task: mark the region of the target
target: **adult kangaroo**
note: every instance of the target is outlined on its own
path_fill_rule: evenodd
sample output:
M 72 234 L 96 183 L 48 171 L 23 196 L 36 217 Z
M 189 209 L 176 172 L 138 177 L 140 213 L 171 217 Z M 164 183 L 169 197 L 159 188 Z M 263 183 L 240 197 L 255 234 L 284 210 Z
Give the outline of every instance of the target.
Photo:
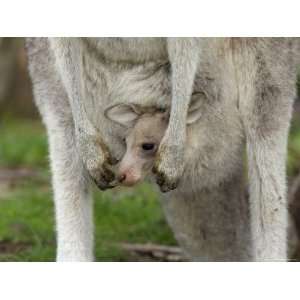
M 56 213 L 58 250 L 57 259 L 63 261 L 93 261 L 93 241 L 92 202 L 89 191 L 90 178 L 102 189 L 111 188 L 117 185 L 113 165 L 124 156 L 127 130 L 122 123 L 105 117 L 105 112 L 112 107 L 118 107 L 118 118 L 128 117 L 128 105 L 135 112 L 151 109 L 170 110 L 168 124 L 156 154 L 153 171 L 161 191 L 166 192 L 162 202 L 169 222 L 178 240 L 189 256 L 195 260 L 246 260 L 263 261 L 287 260 L 286 242 L 287 216 L 285 163 L 287 140 L 293 102 L 296 92 L 296 68 L 299 61 L 299 40 L 295 38 L 33 38 L 27 40 L 29 63 L 36 101 L 48 131 Z M 197 119 L 189 125 L 188 118 L 196 102 Z M 248 179 L 245 175 L 244 154 L 246 148 Z M 249 199 L 243 195 L 246 184 L 249 188 Z M 134 125 L 136 117 L 132 118 L 130 127 Z

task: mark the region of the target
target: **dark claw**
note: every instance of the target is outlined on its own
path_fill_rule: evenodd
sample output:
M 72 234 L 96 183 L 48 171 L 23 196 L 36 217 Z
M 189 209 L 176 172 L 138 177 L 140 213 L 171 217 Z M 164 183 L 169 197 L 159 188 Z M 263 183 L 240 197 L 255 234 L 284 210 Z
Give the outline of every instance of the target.
M 152 171 L 153 174 L 158 174 L 158 170 L 157 170 L 156 166 L 153 166 Z
M 177 188 L 179 184 L 179 180 L 178 180 L 169 186 L 169 190 L 173 190 Z
M 112 170 L 110 170 L 107 164 L 104 164 L 103 166 L 103 170 L 101 174 L 101 178 L 108 183 L 109 183 L 115 179 L 115 175 Z
M 166 193 L 170 191 L 169 190 L 166 186 L 160 186 L 160 190 L 162 193 Z
M 107 190 L 108 189 L 112 189 L 112 188 L 116 187 L 116 185 L 112 185 L 102 181 L 98 181 L 94 179 L 93 180 L 98 188 L 103 191 Z
M 109 164 L 112 165 L 116 165 L 119 161 L 119 160 L 111 156 L 108 161 Z
M 179 183 L 175 183 L 171 184 L 168 185 L 166 184 L 160 186 L 160 188 L 161 192 L 165 193 L 173 190 L 177 188 L 178 184 Z
M 107 189 L 107 185 L 100 181 L 98 181 L 92 177 L 91 177 L 94 182 L 99 189 L 103 191 L 105 191 Z
M 158 174 L 156 178 L 156 183 L 160 186 L 164 185 L 165 181 L 165 180 L 162 174 Z

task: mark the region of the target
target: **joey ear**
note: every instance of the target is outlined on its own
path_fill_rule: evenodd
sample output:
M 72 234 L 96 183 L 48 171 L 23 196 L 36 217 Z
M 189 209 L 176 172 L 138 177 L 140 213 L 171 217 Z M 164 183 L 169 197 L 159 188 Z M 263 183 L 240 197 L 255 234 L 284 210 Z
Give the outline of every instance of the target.
M 132 104 L 117 104 L 115 105 L 110 107 L 105 110 L 104 114 L 106 118 L 123 126 L 128 127 L 128 128 L 133 126 L 136 120 L 137 120 L 141 113 L 138 108 L 138 107 Z
M 203 98 L 198 94 L 194 94 L 196 95 L 193 95 L 189 106 L 187 118 L 187 125 L 189 125 L 199 120 L 202 114 L 201 106 L 202 102 L 201 99 Z

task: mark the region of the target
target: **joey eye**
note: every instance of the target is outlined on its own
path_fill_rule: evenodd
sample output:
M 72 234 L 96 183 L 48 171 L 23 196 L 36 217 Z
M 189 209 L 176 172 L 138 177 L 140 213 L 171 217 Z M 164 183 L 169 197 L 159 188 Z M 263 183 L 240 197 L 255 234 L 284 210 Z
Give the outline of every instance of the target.
M 153 143 L 143 143 L 142 145 L 142 149 L 146 151 L 150 151 L 154 149 L 155 148 L 155 144 Z

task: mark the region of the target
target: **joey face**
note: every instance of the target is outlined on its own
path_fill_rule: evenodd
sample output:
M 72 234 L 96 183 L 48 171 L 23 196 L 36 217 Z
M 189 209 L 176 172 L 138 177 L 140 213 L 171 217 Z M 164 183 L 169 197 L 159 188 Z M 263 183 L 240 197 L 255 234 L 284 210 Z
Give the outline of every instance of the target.
M 133 186 L 144 178 L 152 169 L 154 165 L 158 149 L 168 127 L 169 116 L 169 112 L 163 112 L 159 109 L 147 108 L 142 109 L 141 107 L 133 104 L 128 104 L 120 103 L 107 108 L 104 113 L 106 118 L 124 127 L 126 130 L 124 141 L 126 144 L 126 151 L 120 162 L 117 173 L 117 177 L 120 184 L 128 186 Z M 191 104 L 190 104 L 186 121 L 187 127 L 201 118 L 201 101 L 192 98 Z
M 139 117 L 133 128 L 131 128 L 125 140 L 126 144 L 126 152 L 119 165 L 118 176 L 119 181 L 122 185 L 133 186 L 144 178 L 151 170 L 154 164 L 155 156 L 168 124 L 167 121 L 167 117 L 165 113 L 158 112 L 151 114 L 145 113 Z

